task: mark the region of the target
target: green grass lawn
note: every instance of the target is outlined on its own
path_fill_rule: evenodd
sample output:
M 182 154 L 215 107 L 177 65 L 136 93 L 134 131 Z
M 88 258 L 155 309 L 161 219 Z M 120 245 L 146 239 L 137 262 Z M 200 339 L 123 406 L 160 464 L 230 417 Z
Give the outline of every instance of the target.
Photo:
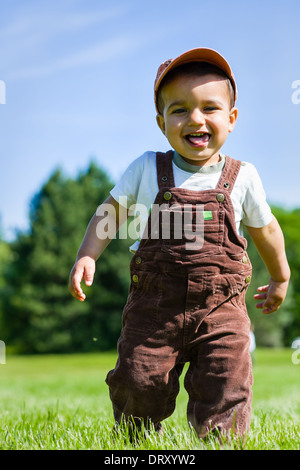
M 114 366 L 116 358 L 115 353 L 60 356 L 7 356 L 5 365 L 0 365 L 0 449 L 35 449 L 104 449 L 108 450 L 125 449 L 133 449 L 127 437 L 115 437 L 112 432 L 113 422 L 112 410 L 105 379 L 107 372 Z M 257 349 L 255 357 L 254 369 L 253 408 L 251 430 L 243 445 L 237 438 L 226 446 L 230 449 L 264 450 L 281 449 L 300 449 L 300 365 L 292 364 L 292 351 L 287 349 Z M 182 385 L 178 398 L 176 411 L 164 424 L 164 435 L 159 437 L 155 433 L 151 433 L 147 440 L 142 440 L 135 449 L 163 450 L 177 450 L 220 449 L 219 441 L 215 439 L 205 444 L 197 439 L 189 430 L 186 420 L 187 395 Z

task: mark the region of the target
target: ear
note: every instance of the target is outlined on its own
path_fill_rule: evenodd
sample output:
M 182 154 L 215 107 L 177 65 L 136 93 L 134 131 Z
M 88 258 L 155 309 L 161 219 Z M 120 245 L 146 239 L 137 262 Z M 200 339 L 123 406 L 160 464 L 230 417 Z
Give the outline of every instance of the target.
M 162 114 L 157 114 L 156 119 L 157 123 L 159 127 L 165 136 L 165 122 L 164 118 Z
M 228 131 L 231 132 L 232 132 L 235 126 L 238 114 L 238 109 L 235 107 L 234 107 L 230 110 L 229 119 L 229 127 Z

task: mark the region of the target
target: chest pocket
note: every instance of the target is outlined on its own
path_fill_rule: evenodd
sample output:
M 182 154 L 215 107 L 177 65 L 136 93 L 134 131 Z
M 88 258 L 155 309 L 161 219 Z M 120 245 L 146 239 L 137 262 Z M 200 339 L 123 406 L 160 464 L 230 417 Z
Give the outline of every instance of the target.
M 192 204 L 176 205 L 161 207 L 160 216 L 160 233 L 162 241 L 162 250 L 178 256 L 201 257 L 219 253 L 223 244 L 224 232 L 224 212 L 220 207 L 212 203 L 206 204 Z

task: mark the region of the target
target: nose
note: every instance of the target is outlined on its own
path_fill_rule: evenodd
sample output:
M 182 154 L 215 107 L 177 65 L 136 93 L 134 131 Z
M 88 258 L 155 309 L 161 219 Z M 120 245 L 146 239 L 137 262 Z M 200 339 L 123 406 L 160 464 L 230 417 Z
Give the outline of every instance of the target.
M 189 125 L 192 126 L 197 125 L 201 125 L 205 123 L 205 118 L 203 114 L 199 108 L 195 108 L 190 112 L 189 121 Z

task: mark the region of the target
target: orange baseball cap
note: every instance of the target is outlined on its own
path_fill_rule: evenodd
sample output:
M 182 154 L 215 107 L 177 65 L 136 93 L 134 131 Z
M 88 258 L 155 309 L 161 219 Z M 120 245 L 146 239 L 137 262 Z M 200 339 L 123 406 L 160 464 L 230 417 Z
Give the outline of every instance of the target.
M 157 93 L 160 85 L 162 81 L 169 72 L 180 65 L 192 62 L 205 62 L 216 66 L 222 70 L 226 74 L 230 80 L 232 84 L 234 92 L 234 100 L 237 101 L 237 88 L 234 76 L 230 66 L 223 56 L 216 51 L 212 49 L 206 48 L 196 48 L 187 51 L 176 58 L 168 60 L 161 64 L 159 68 L 156 76 L 154 89 L 155 93 L 155 103 L 156 109 L 159 113 L 157 101 Z

